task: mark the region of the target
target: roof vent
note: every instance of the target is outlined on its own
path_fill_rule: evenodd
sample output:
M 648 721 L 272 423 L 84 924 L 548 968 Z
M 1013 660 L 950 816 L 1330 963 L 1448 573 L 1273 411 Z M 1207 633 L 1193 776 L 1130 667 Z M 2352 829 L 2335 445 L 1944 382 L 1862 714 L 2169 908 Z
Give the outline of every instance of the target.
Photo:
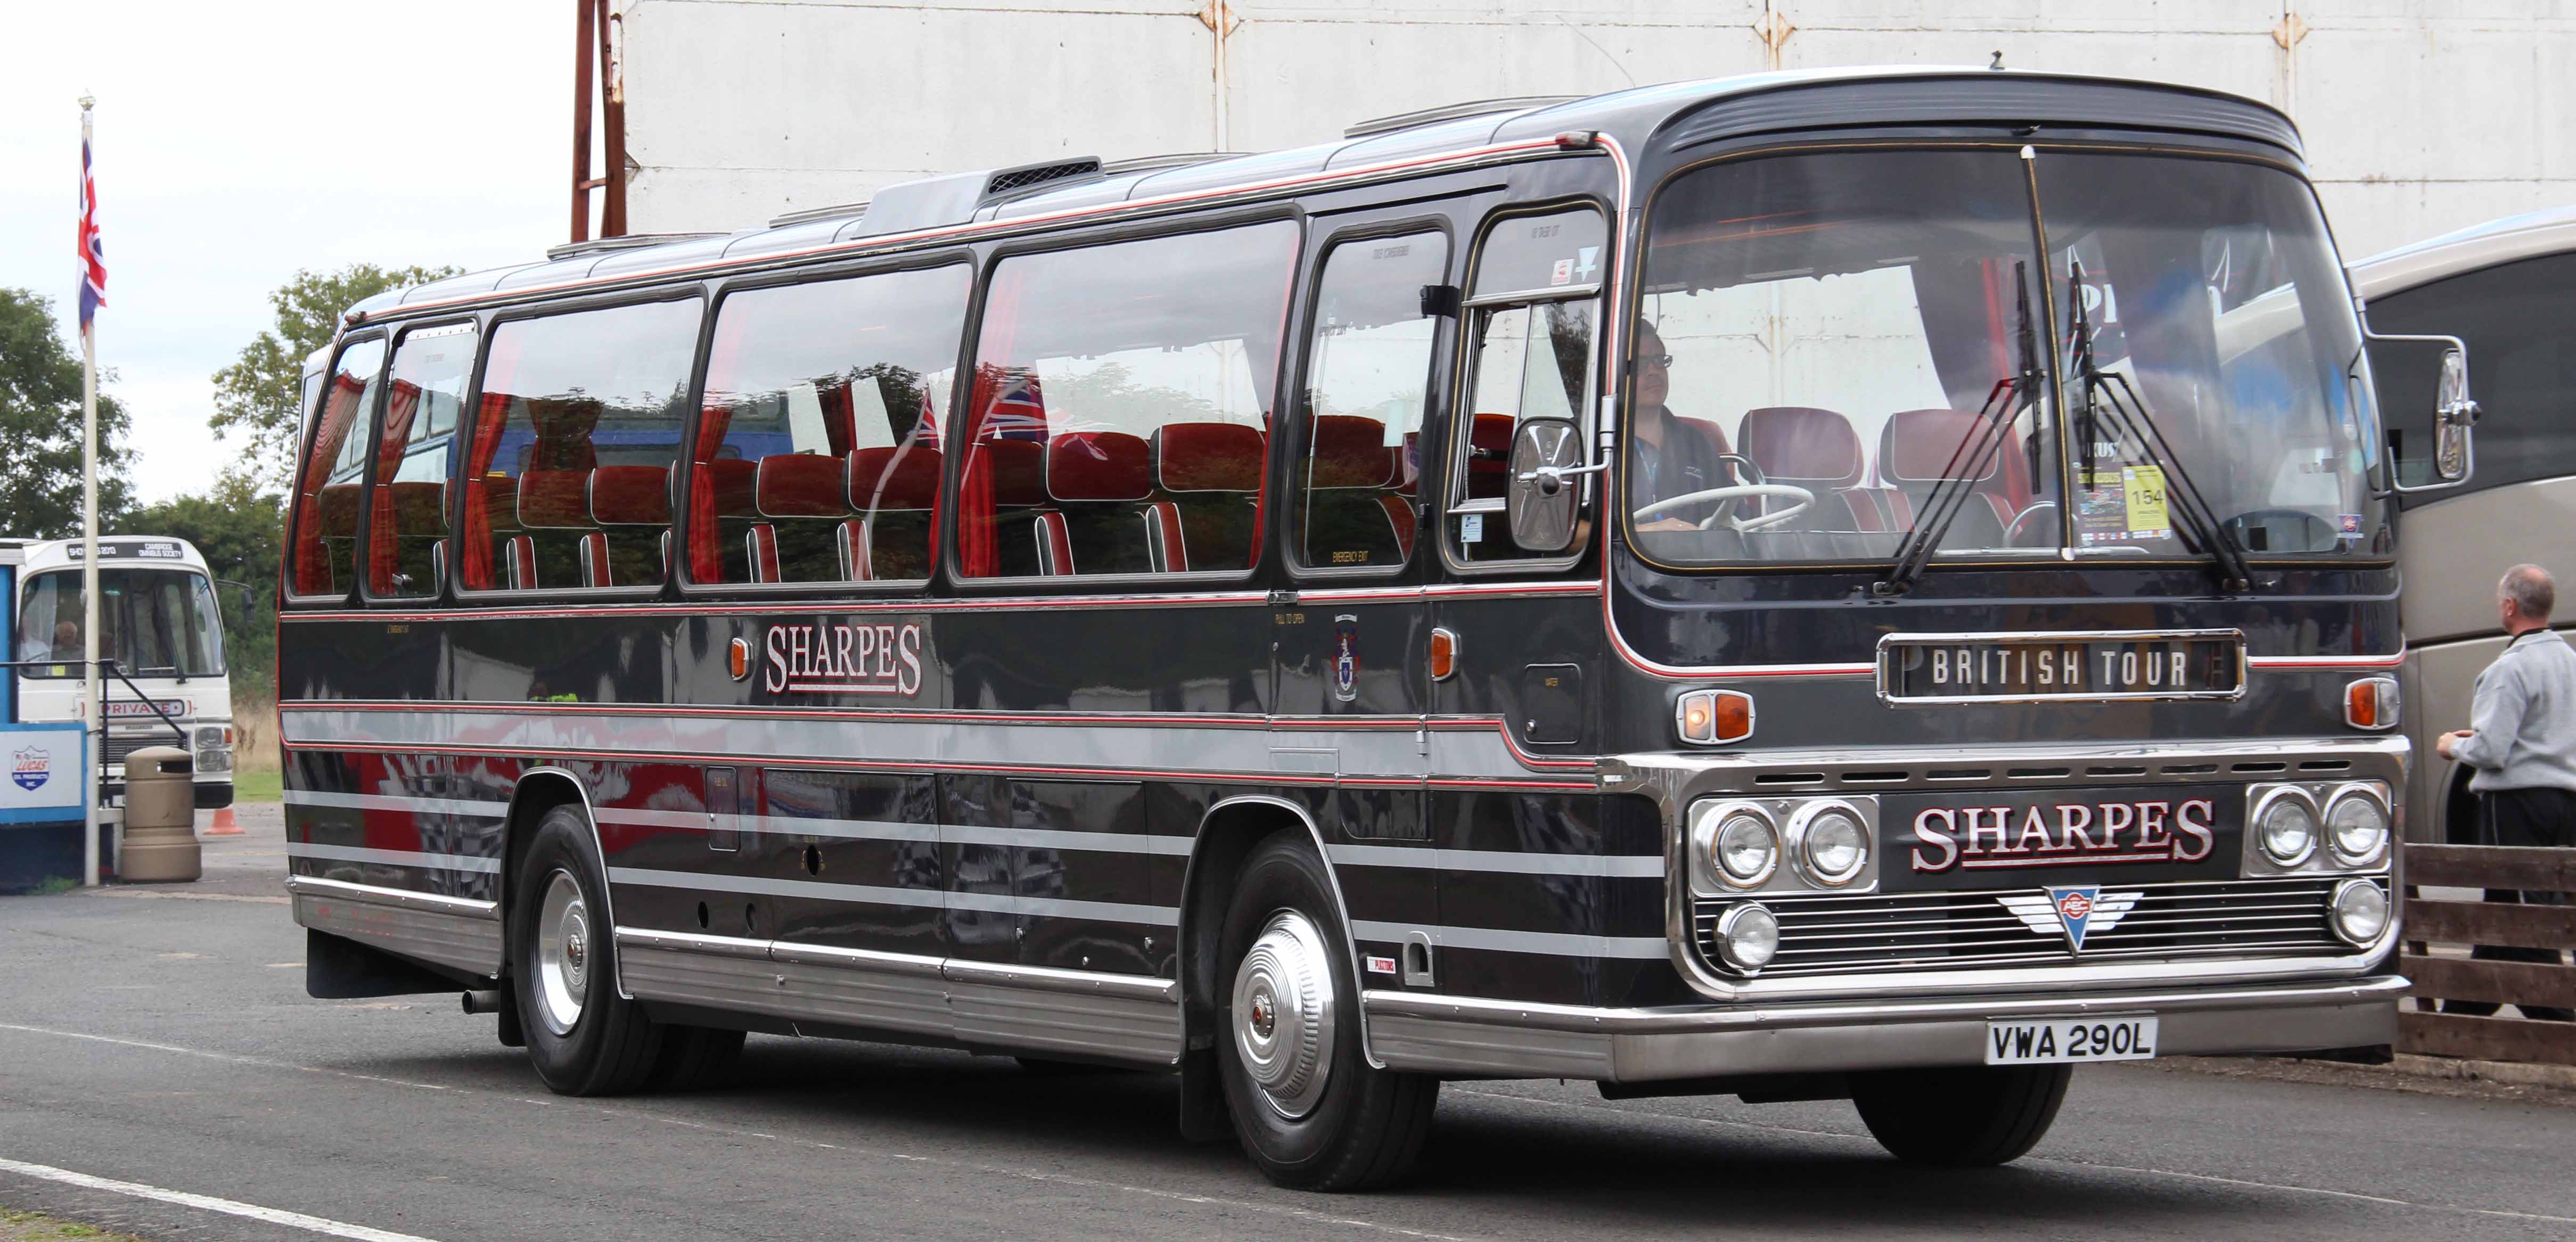
M 1001 200 L 1041 188 L 1101 177 L 1101 161 L 1092 156 L 972 172 L 949 174 L 886 186 L 879 190 L 869 204 L 854 236 L 876 236 L 965 223 L 984 207 Z
M 865 200 L 856 203 L 827 206 L 788 212 L 772 218 L 767 225 L 773 229 L 828 219 L 841 218 L 857 218 L 863 216 L 870 204 Z
M 1201 152 L 1197 153 L 1175 153 L 1131 158 L 1105 163 L 1100 170 L 1104 176 L 1132 175 L 1193 166 L 1226 159 L 1241 158 L 1242 152 Z
M 568 243 L 551 247 L 545 253 L 550 261 L 701 240 L 725 236 L 722 232 L 631 234 Z
M 1345 139 L 1361 139 L 1442 122 L 1480 116 L 1522 112 L 1571 102 L 1584 97 L 1557 95 L 1516 97 L 1465 102 L 1362 121 L 1344 130 Z

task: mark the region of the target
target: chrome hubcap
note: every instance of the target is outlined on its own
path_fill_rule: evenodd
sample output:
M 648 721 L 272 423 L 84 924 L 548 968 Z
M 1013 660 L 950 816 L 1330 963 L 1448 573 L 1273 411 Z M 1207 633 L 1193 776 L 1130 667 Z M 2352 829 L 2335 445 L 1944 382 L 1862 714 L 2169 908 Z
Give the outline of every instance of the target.
M 1311 1111 L 1322 1096 L 1331 1072 L 1336 1001 L 1328 951 L 1323 936 L 1307 917 L 1291 909 L 1276 913 L 1240 962 L 1234 986 L 1232 1011 L 1235 1041 L 1241 1062 L 1269 1105 L 1284 1117 L 1296 1119 Z
M 558 869 L 550 874 L 537 919 L 536 968 L 540 1017 L 556 1035 L 568 1035 L 583 1013 L 589 975 L 587 908 L 578 884 L 569 873 Z

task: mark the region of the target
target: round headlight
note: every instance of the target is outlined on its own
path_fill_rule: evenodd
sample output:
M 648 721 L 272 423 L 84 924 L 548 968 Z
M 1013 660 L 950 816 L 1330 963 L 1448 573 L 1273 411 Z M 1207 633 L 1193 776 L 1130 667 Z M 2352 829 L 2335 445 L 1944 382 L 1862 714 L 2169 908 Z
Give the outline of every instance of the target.
M 2337 935 L 2356 946 L 2366 946 L 2375 941 L 2388 925 L 2390 910 L 2389 894 L 2375 882 L 2368 880 L 2347 880 L 2335 890 L 2332 900 L 2332 918 Z
M 1748 887 L 1764 882 L 1777 868 L 1779 856 L 1779 835 L 1768 818 L 1749 809 L 1729 813 L 1717 827 L 1712 842 L 1712 859 L 1723 877 L 1731 884 Z
M 1837 886 L 1849 883 L 1861 873 L 1870 857 L 1867 827 L 1854 809 L 1840 802 L 1809 803 L 1792 821 L 1791 831 L 1800 865 L 1810 878 L 1824 885 Z
M 2339 861 L 2355 865 L 2373 862 L 2380 856 L 2390 837 L 2389 815 L 2375 795 L 2365 788 L 2355 787 L 2339 792 L 2328 806 L 2325 816 L 2325 829 L 2328 845 Z
M 1717 926 L 1717 947 L 1719 955 L 1725 964 L 1737 970 L 1749 973 L 1758 971 L 1774 957 L 1779 947 L 1780 931 L 1776 917 L 1765 906 L 1750 903 L 1732 907 L 1720 919 Z
M 2285 868 L 2305 861 L 2315 850 L 2318 836 L 2318 818 L 2314 805 L 2303 792 L 2281 788 L 2268 797 L 2258 816 L 2258 831 L 2261 848 L 2271 861 Z

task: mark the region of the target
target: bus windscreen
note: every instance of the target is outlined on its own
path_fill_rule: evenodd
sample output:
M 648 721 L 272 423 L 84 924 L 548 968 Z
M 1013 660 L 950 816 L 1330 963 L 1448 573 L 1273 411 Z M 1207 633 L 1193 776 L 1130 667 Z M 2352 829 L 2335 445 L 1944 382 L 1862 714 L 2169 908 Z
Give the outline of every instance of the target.
M 128 676 L 175 678 L 220 676 L 225 673 L 221 615 L 209 580 L 200 573 L 170 569 L 102 568 L 99 574 L 101 595 L 101 653 Z M 21 669 L 26 677 L 81 677 L 85 607 L 79 569 L 43 572 L 30 581 L 22 597 L 16 657 L 22 661 L 61 661 Z

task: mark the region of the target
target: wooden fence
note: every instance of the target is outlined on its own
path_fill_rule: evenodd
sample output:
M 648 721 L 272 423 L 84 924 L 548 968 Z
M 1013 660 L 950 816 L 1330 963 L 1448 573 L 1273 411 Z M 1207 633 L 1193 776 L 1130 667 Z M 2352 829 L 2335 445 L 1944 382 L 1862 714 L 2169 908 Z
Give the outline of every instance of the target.
M 2431 1012 L 2436 998 L 2576 1009 L 2576 966 L 2468 959 L 2469 946 L 2482 945 L 2561 950 L 2576 948 L 2576 905 L 2531 905 L 2423 898 L 2418 888 L 2509 889 L 2576 894 L 2576 849 L 2432 845 L 2405 846 L 2405 948 L 2400 970 L 2414 982 L 2414 1006 L 2400 1013 L 2398 1052 L 2479 1060 L 2576 1065 L 2576 1023 Z

